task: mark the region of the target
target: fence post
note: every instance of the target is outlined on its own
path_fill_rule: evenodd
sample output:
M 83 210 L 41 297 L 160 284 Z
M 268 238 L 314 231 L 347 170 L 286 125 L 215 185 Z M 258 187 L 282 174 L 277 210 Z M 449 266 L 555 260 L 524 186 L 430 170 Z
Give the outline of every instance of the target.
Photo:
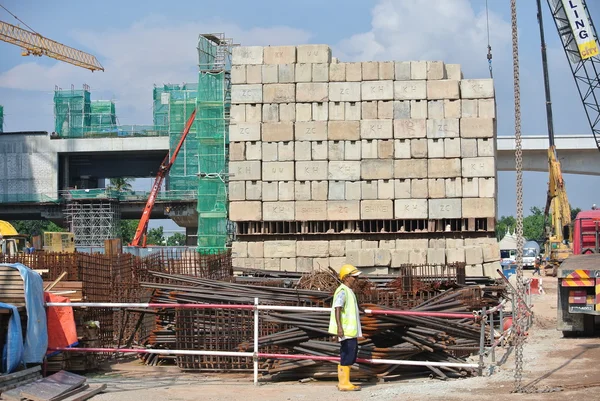
M 488 308 L 484 307 L 482 311 L 481 327 L 480 334 L 480 341 L 479 358 L 478 375 L 481 377 L 483 374 L 484 362 L 485 340 L 485 322 L 487 318 L 486 309 Z
M 255 308 L 254 309 L 254 353 L 253 360 L 254 380 L 254 384 L 258 386 L 258 348 L 259 326 L 259 311 L 258 307 L 259 303 L 259 298 L 255 298 L 254 301 Z

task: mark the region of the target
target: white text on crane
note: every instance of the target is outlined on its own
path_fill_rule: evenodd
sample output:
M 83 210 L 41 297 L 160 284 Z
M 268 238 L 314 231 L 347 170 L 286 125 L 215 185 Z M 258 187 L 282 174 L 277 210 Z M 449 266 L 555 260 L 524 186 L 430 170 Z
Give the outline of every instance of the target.
M 594 37 L 591 24 L 583 3 L 583 0 L 562 0 L 566 13 L 578 47 L 581 58 L 586 59 L 595 56 L 599 54 L 598 46 Z

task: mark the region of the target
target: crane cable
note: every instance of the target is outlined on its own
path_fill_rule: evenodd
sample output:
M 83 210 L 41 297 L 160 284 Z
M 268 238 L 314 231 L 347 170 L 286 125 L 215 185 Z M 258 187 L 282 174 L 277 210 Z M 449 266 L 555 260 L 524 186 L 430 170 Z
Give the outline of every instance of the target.
M 492 55 L 492 48 L 490 44 L 490 30 L 489 17 L 489 13 L 488 0 L 486 0 L 486 17 L 487 39 L 487 47 L 488 51 L 487 56 L 488 63 L 490 75 L 491 76 L 489 77 L 493 79 Z
M 34 30 L 27 24 L 10 11 L 4 6 L 1 3 L 0 6 L 2 8 L 17 20 L 27 27 L 32 32 L 38 35 L 40 34 L 38 33 Z

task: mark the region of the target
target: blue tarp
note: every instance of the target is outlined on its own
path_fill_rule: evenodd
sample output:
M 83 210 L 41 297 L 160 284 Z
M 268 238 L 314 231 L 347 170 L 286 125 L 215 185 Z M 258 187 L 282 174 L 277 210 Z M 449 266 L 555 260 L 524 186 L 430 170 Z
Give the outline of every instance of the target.
M 29 364 L 42 363 L 47 350 L 48 343 L 46 314 L 44 305 L 43 282 L 41 276 L 21 263 L 16 263 L 12 264 L 0 264 L 0 266 L 7 266 L 19 270 L 24 282 L 25 297 L 27 314 L 27 324 L 26 337 L 22 346 L 23 350 L 22 355 L 22 359 L 24 363 Z
M 9 373 L 13 372 L 18 368 L 22 361 L 23 349 L 22 328 L 19 314 L 16 306 L 4 303 L 0 303 L 0 308 L 12 310 L 12 313 L 9 320 L 8 329 L 4 348 L 0 354 L 1 356 L 0 373 Z

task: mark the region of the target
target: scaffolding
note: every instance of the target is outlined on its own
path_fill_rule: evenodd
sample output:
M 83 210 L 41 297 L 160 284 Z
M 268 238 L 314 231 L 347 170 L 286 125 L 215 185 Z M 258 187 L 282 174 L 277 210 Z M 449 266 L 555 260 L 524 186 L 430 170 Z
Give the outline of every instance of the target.
M 91 108 L 91 99 L 89 86 L 84 84 L 82 90 L 75 90 L 73 85 L 69 91 L 55 86 L 54 101 L 55 127 L 55 131 L 60 137 L 71 138 L 77 138 L 82 137 L 89 131 Z
M 115 105 L 113 101 L 105 100 L 97 100 L 91 102 L 90 111 L 91 109 L 89 132 L 98 133 L 117 133 L 118 131 Z
M 68 200 L 65 205 L 65 217 L 70 230 L 74 234 L 76 246 L 103 246 L 105 240 L 118 237 L 120 222 L 120 209 L 118 200 L 109 199 L 103 200 L 85 199 L 87 200 Z

